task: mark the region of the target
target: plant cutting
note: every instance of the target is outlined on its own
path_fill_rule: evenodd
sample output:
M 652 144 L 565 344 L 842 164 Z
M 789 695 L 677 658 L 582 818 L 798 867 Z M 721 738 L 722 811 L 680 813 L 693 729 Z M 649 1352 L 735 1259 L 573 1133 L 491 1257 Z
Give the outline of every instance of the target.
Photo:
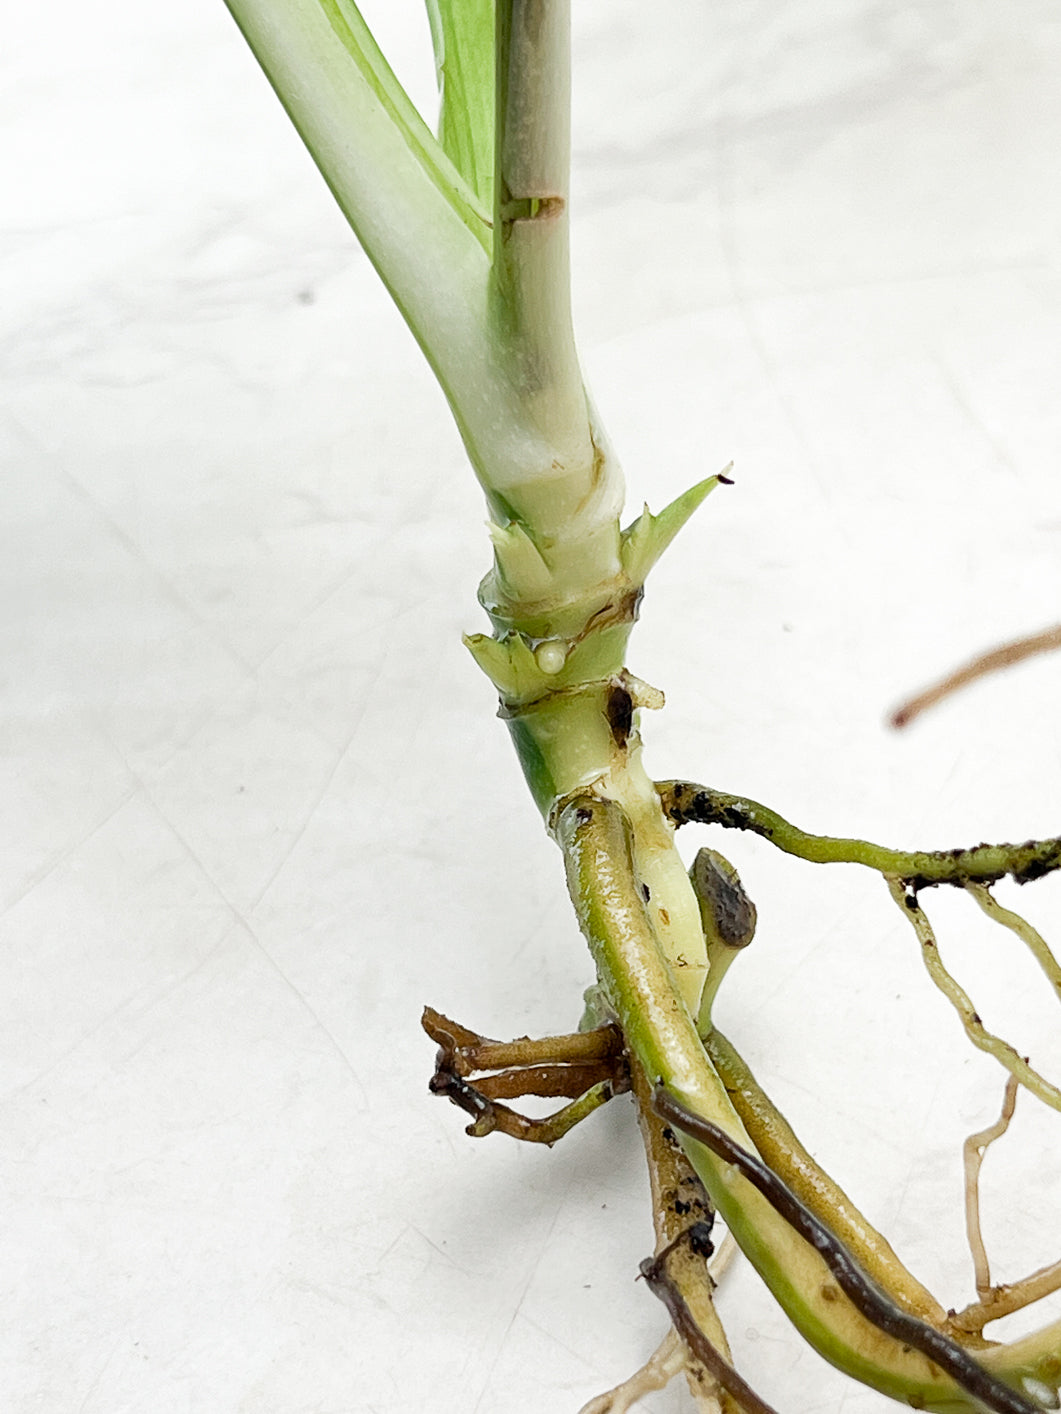
M 915 1278 L 837 1184 L 818 1167 L 714 1020 L 714 1003 L 730 967 L 755 936 L 756 913 L 729 861 L 707 848 L 688 871 L 674 844 L 677 828 L 694 824 L 747 832 L 812 864 L 857 863 L 879 873 L 913 931 L 932 979 L 958 1012 L 969 1039 L 1044 1103 L 1061 1109 L 1061 1092 L 1009 1040 L 992 1034 L 942 960 L 923 897 L 936 887 L 957 888 L 1030 948 L 1051 988 L 1061 993 L 1061 971 L 1043 937 L 990 893 L 1004 876 L 1026 884 L 1061 865 L 1061 840 L 915 853 L 807 833 L 764 804 L 681 780 L 655 782 L 643 767 L 641 714 L 663 707 L 662 693 L 628 671 L 625 653 L 651 568 L 708 495 L 731 483 L 725 472 L 701 480 L 656 515 L 647 509 L 622 528 L 623 476 L 583 384 L 572 327 L 568 286 L 569 13 L 563 0 L 429 3 L 441 95 L 437 139 L 402 90 L 356 7 L 347 0 L 229 0 L 229 7 L 429 361 L 446 395 L 489 508 L 493 563 L 479 591 L 492 631 L 468 637 L 470 654 L 492 682 L 534 802 L 562 854 L 568 890 L 598 973 L 577 1033 L 503 1044 L 429 1009 L 423 1021 L 440 1050 L 432 1087 L 471 1115 L 470 1132 L 552 1143 L 621 1090 L 634 1093 L 652 1179 L 657 1249 L 642 1274 L 670 1312 L 675 1333 L 643 1372 L 598 1407 L 616 1409 L 681 1369 L 704 1408 L 764 1409 L 751 1372 L 737 1372 L 712 1297 L 716 1214 L 802 1335 L 841 1371 L 917 1408 L 984 1408 L 1021 1414 L 1056 1405 L 1061 1375 L 1061 1324 L 1003 1345 L 983 1336 L 988 1322 L 1061 1286 L 1058 1264 L 1002 1289 L 985 1277 L 975 1306 L 951 1313 Z M 508 1103 L 530 1093 L 566 1101 L 551 1117 L 535 1120 Z M 974 1165 L 968 1182 L 970 1235 L 977 1231 Z

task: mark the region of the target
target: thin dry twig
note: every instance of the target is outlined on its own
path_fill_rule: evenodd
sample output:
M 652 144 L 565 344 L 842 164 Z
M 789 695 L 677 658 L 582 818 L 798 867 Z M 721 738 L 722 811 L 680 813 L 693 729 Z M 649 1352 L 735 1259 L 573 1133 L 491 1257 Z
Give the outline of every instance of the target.
M 956 691 L 985 676 L 1012 666 L 1032 656 L 1061 648 L 1061 624 L 1045 631 L 1010 642 L 980 655 L 942 680 L 903 703 L 890 716 L 889 721 L 892 728 L 901 729 L 910 725 L 916 717 Z
M 908 890 L 903 880 L 886 874 L 885 878 L 894 901 L 910 922 L 918 938 L 926 968 L 932 980 L 958 1013 L 967 1036 L 974 1046 L 991 1055 L 1028 1090 L 1050 1107 L 1061 1112 L 1061 1090 L 1038 1073 L 1012 1045 L 986 1029 L 980 1016 L 970 997 L 945 967 L 940 957 L 935 935 L 915 893 Z
M 973 1261 L 976 1291 L 982 1301 L 991 1289 L 989 1262 L 981 1230 L 979 1195 L 979 1176 L 983 1159 L 988 1147 L 1005 1133 L 1014 1114 L 1019 1081 L 1011 1074 L 1006 1083 L 1000 1117 L 991 1125 L 967 1138 L 963 1145 L 966 1221 L 967 1236 Z

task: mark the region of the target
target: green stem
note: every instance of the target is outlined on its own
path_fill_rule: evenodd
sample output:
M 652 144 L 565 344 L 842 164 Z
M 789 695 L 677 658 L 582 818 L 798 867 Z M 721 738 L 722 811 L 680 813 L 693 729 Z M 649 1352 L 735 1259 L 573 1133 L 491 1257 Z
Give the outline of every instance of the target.
M 569 294 L 570 0 L 499 0 L 496 11 L 496 177 L 494 197 L 493 270 L 496 292 L 495 317 L 501 338 L 511 349 L 520 388 L 556 446 L 566 449 L 565 464 L 592 466 L 594 455 L 589 433 L 586 400 L 574 341 Z
M 569 213 L 570 88 L 570 0 L 499 0 L 496 10 L 496 117 L 491 328 L 526 416 L 550 448 L 550 458 L 521 482 L 497 483 L 490 507 L 501 528 L 513 521 L 526 532 L 540 556 L 549 581 L 544 595 L 499 552 L 497 582 L 489 588 L 487 608 L 507 624 L 515 622 L 529 604 L 572 583 L 582 589 L 614 578 L 619 572 L 618 520 L 623 500 L 623 481 L 588 402 L 577 355 L 570 306 Z
M 426 0 L 435 57 L 439 100 L 438 138 L 443 148 L 491 214 L 493 206 L 495 108 L 494 95 L 494 0 Z
M 575 358 L 567 291 L 567 219 L 513 219 L 500 276 L 493 270 L 498 251 L 492 216 L 421 119 L 390 69 L 353 0 L 225 0 L 230 10 L 443 387 L 501 536 L 511 521 L 530 538 L 501 570 L 499 604 L 555 592 L 556 570 L 583 586 L 613 579 L 617 575 L 622 480 L 593 424 Z M 567 63 L 563 39 L 567 16 L 564 4 L 544 29 L 544 48 L 532 22 L 513 24 L 508 42 L 508 68 L 521 100 L 519 129 L 509 127 L 513 160 L 537 131 L 556 132 L 550 151 L 567 132 Z M 536 61 L 559 64 L 559 82 L 528 87 L 521 75 Z

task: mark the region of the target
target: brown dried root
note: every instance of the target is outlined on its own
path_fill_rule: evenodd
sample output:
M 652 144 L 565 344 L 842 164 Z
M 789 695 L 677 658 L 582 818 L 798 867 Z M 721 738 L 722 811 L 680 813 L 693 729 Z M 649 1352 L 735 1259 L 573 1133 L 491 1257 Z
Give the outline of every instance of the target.
M 772 1407 L 758 1395 L 730 1363 L 719 1348 L 709 1339 L 693 1313 L 682 1289 L 683 1282 L 670 1271 L 671 1260 L 686 1250 L 695 1257 L 704 1257 L 697 1228 L 704 1225 L 697 1224 L 685 1231 L 656 1257 L 642 1262 L 640 1270 L 648 1285 L 667 1307 L 675 1329 L 698 1366 L 702 1367 L 717 1390 L 718 1407 L 723 1410 L 728 1405 L 750 1414 L 776 1414 Z
M 956 691 L 987 675 L 1014 665 L 1032 656 L 1061 648 L 1061 624 L 1050 629 L 1000 646 L 981 655 L 935 684 L 902 704 L 890 715 L 889 722 L 893 728 L 900 729 L 910 725 L 915 718 Z
M 690 1389 L 704 1414 L 733 1414 L 754 1409 L 765 1414 L 765 1407 L 732 1368 L 729 1345 L 714 1303 L 715 1284 L 735 1248 L 728 1235 L 711 1268 L 707 1259 L 712 1255 L 711 1230 L 715 1215 L 709 1198 L 674 1134 L 652 1109 L 652 1091 L 642 1072 L 635 1070 L 631 1080 L 638 1103 L 638 1115 L 649 1171 L 657 1258 L 641 1266 L 641 1274 L 666 1305 L 681 1339 L 682 1363 Z M 746 1391 L 752 1402 L 748 1404 L 741 1395 Z
M 685 1372 L 695 1381 L 694 1392 L 704 1414 L 719 1414 L 722 1405 L 717 1392 L 691 1368 L 691 1354 L 673 1324 L 657 1349 L 641 1367 L 620 1384 L 588 1401 L 578 1414 L 625 1414 L 645 1395 L 662 1389 L 677 1375 Z M 727 1232 L 723 1241 L 708 1264 L 708 1275 L 713 1285 L 717 1286 L 738 1250 L 731 1233 Z
M 534 1040 L 524 1037 L 511 1042 L 496 1042 L 453 1021 L 427 1006 L 422 1015 L 423 1028 L 440 1047 L 429 1089 L 446 1097 L 473 1117 L 465 1132 L 477 1138 L 496 1131 L 521 1140 L 551 1145 L 612 1097 L 631 1088 L 620 1030 L 611 1023 L 591 1031 Z M 570 1099 L 570 1104 L 539 1120 L 522 1114 L 499 1101 L 527 1095 Z M 471 1083 L 468 1078 L 481 1071 L 492 1071 Z

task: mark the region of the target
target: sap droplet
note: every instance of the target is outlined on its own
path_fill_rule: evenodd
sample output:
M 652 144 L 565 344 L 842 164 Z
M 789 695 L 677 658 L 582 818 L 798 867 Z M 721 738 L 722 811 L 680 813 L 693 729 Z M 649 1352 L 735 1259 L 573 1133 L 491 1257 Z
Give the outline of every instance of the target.
M 550 676 L 559 673 L 565 665 L 567 654 L 566 647 L 562 641 L 553 639 L 542 642 L 535 651 L 535 660 L 540 671 Z

